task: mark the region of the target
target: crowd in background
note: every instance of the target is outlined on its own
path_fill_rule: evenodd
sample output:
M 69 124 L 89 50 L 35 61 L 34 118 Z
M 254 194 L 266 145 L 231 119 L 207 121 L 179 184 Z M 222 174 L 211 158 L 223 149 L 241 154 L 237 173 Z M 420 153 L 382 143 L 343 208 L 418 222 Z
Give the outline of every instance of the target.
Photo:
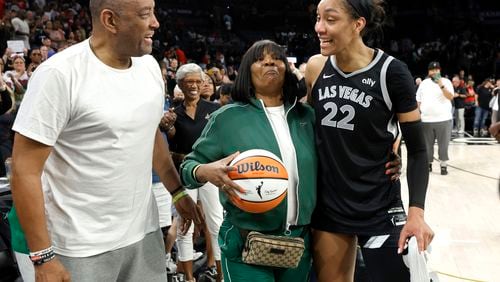
M 278 1 L 264 4 L 260 1 L 235 4 L 222 0 L 209 2 L 185 0 L 165 2 L 158 1 L 156 14 L 162 26 L 155 32 L 153 54 L 160 64 L 167 87 L 167 96 L 175 104 L 181 95 L 175 95 L 175 74 L 178 67 L 189 62 L 198 63 L 208 75 L 214 90 L 209 99 L 217 102 L 220 97 L 220 85 L 234 81 L 242 54 L 254 41 L 263 38 L 273 39 L 286 48 L 289 55 L 297 58 L 297 65 L 307 61 L 310 55 L 317 53 L 317 39 L 311 27 L 315 17 L 316 7 L 313 1 Z M 12 110 L 0 117 L 2 155 L 8 156 L 11 149 L 9 129 L 15 116 L 15 107 L 19 105 L 31 74 L 40 63 L 69 46 L 90 37 L 91 23 L 87 0 L 60 1 L 32 0 L 5 0 L 0 10 L 2 17 L 0 25 L 1 74 L 8 87 L 12 90 L 15 100 Z M 475 95 L 489 81 L 493 82 L 486 87 L 492 95 L 498 87 L 493 79 L 500 77 L 500 41 L 493 36 L 485 38 L 479 30 L 465 29 L 461 32 L 448 32 L 446 37 L 435 34 L 434 40 L 424 40 L 431 37 L 427 28 L 423 28 L 424 35 L 411 37 L 407 34 L 393 39 L 393 31 L 398 30 L 395 20 L 405 14 L 393 5 L 387 30 L 383 40 L 367 39 L 371 44 L 381 46 L 389 53 L 403 60 L 416 78 L 425 77 L 425 70 L 429 61 L 441 61 L 442 73 L 451 78 L 455 75 L 460 75 L 460 87 L 464 87 L 471 97 L 466 100 L 465 124 L 467 132 L 475 133 L 473 124 L 477 99 Z M 11 40 L 23 41 L 25 48 L 21 51 L 10 48 L 7 42 Z M 413 38 L 422 38 L 420 42 Z M 400 30 L 395 34 L 405 33 Z M 430 14 L 436 13 L 434 8 Z M 487 117 L 486 125 L 490 124 Z
M 176 85 L 175 72 L 180 65 L 192 62 L 199 64 L 208 74 L 214 85 L 214 95 L 209 99 L 213 101 L 219 99 L 218 89 L 221 84 L 234 80 L 241 56 L 250 44 L 261 38 L 270 38 L 286 47 L 289 55 L 297 58 L 298 63 L 305 62 L 311 54 L 316 54 L 316 38 L 308 23 L 314 19 L 315 5 L 309 1 L 287 1 L 284 8 L 277 2 L 275 8 L 264 6 L 258 1 L 229 7 L 229 1 L 217 1 L 213 3 L 185 0 L 181 1 L 169 1 L 168 6 L 160 0 L 157 6 L 157 16 L 162 25 L 155 35 L 153 54 L 159 62 L 166 82 L 168 95 L 174 100 L 174 89 Z M 8 131 L 14 118 L 15 105 L 19 105 L 31 74 L 39 64 L 54 54 L 75 43 L 82 41 L 90 36 L 91 24 L 87 1 L 77 0 L 66 1 L 24 0 L 6 0 L 1 7 L 2 19 L 0 25 L 0 48 L 2 56 L 1 69 L 3 79 L 16 97 L 12 111 L 0 117 L 2 151 L 4 155 L 8 155 L 11 148 Z M 478 30 L 464 29 L 462 33 L 453 33 L 428 41 L 416 42 L 407 35 L 400 38 L 389 39 L 390 33 L 385 35 L 386 40 L 381 42 L 372 41 L 373 44 L 383 45 L 385 50 L 404 61 L 409 67 L 415 77 L 421 77 L 429 61 L 436 60 L 441 62 L 442 72 L 450 78 L 454 75 L 460 75 L 460 86 L 466 89 L 468 93 L 479 93 L 487 81 L 493 80 L 486 88 L 491 94 L 496 87 L 494 79 L 500 77 L 500 41 L 493 36 L 484 38 Z M 480 102 L 471 95 L 466 102 L 466 129 L 472 133 L 476 105 Z M 26 48 L 20 52 L 15 52 L 6 44 L 10 40 L 22 40 Z M 393 18 L 397 17 L 398 12 L 393 8 Z M 398 27 L 389 26 L 388 31 Z M 487 104 L 482 97 L 482 105 Z

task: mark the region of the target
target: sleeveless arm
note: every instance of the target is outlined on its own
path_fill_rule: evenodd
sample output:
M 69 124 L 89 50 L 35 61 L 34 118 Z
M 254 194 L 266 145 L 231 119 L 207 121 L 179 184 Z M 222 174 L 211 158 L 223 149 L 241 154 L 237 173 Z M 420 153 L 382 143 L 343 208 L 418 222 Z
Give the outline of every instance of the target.
M 305 77 L 305 81 L 307 89 L 307 100 L 308 104 L 312 105 L 312 89 L 321 72 L 324 65 L 328 57 L 323 56 L 320 54 L 319 54 L 312 56 L 308 61 L 306 66 Z

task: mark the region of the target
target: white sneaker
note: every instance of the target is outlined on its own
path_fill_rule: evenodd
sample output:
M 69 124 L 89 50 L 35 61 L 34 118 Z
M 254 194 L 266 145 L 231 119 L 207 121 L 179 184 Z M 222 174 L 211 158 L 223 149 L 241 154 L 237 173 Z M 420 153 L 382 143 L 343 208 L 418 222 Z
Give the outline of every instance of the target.
M 167 273 L 176 273 L 177 267 L 176 263 L 173 260 L 170 253 L 169 253 L 167 254 L 166 255 L 166 267 Z
M 199 259 L 199 258 L 203 256 L 203 253 L 202 252 L 198 252 L 194 251 L 193 254 L 193 261 L 195 261 Z

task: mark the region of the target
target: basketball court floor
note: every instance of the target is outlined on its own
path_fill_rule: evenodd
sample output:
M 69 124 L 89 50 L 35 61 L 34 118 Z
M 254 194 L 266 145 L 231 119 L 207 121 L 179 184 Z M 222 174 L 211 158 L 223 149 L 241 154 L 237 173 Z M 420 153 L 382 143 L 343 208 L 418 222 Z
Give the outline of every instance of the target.
M 467 144 L 459 140 L 450 142 L 448 169 L 449 174 L 445 176 L 440 175 L 438 162 L 434 160 L 433 169 L 430 175 L 426 204 L 426 220 L 435 233 L 429 258 L 428 265 L 432 275 L 440 282 L 447 281 L 453 282 L 464 281 L 491 281 L 500 282 L 500 199 L 499 188 L 500 166 L 500 144 Z M 403 166 L 402 187 L 403 200 L 407 202 L 406 166 Z M 403 145 L 403 160 L 405 160 L 405 149 Z M 437 144 L 434 151 L 437 157 Z

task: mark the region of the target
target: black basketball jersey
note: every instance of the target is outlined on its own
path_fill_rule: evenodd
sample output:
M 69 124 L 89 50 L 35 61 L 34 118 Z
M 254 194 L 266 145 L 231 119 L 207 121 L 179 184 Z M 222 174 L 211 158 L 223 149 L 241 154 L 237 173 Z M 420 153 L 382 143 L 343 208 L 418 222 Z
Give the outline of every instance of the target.
M 317 211 L 338 224 L 339 231 L 363 229 L 375 227 L 378 215 L 389 210 L 400 202 L 400 183 L 391 181 L 389 176 L 385 174 L 385 165 L 389 160 L 393 142 L 399 133 L 396 114 L 412 111 L 416 108 L 415 91 L 412 77 L 405 64 L 380 50 L 376 50 L 372 62 L 364 68 L 351 73 L 345 73 L 337 67 L 334 56 L 329 57 L 312 90 L 313 105 L 316 113 L 316 139 L 320 164 L 318 176 L 318 204 Z

